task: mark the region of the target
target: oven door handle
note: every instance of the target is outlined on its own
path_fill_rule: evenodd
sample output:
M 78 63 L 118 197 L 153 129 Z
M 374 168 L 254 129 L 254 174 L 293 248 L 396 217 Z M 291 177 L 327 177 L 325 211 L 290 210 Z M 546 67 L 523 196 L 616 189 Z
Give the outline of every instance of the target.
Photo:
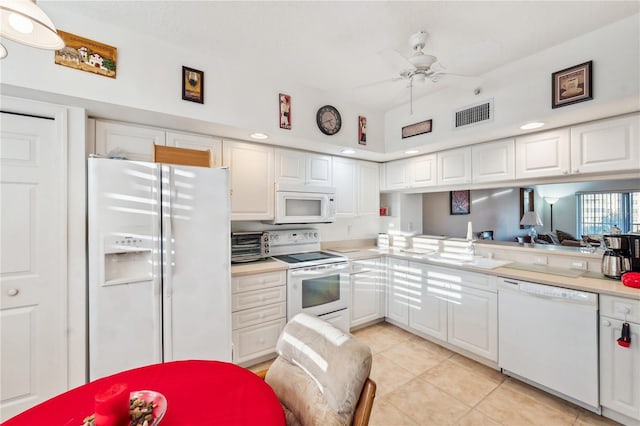
M 349 268 L 348 264 L 340 264 L 338 265 L 334 264 L 320 265 L 307 267 L 294 270 L 290 271 L 292 276 L 305 275 L 311 275 L 309 274 L 318 275 L 326 275 L 330 273 L 337 272 L 341 272 L 348 273 Z

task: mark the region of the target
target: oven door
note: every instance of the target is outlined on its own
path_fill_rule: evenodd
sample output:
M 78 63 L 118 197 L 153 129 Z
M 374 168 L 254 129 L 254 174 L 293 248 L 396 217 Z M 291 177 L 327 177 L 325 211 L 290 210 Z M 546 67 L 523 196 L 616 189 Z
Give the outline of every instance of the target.
M 321 265 L 289 270 L 287 286 L 287 320 L 302 312 L 317 316 L 345 309 L 349 307 L 349 269 L 348 262 L 340 262 L 331 264 Z

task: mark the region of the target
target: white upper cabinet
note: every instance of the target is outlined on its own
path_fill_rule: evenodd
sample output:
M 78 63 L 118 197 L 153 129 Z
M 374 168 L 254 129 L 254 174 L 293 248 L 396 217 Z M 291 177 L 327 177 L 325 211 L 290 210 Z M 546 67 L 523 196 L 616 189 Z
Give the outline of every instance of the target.
M 211 167 L 222 167 L 222 140 L 209 136 L 176 132 L 166 132 L 166 145 L 182 148 L 197 150 L 210 150 L 210 161 Z
M 437 153 L 437 185 L 449 185 L 466 184 L 471 183 L 471 148 L 467 147 L 466 148 L 454 149 Z
M 333 181 L 336 185 L 336 215 L 340 217 L 352 217 L 366 215 L 377 215 L 379 211 L 379 164 L 366 161 L 360 161 L 336 156 L 333 160 Z
M 569 138 L 570 132 L 568 128 L 567 128 L 517 137 L 515 144 L 516 168 L 516 179 L 523 179 L 567 175 L 570 173 L 570 147 Z
M 153 161 L 154 145 L 165 145 L 166 132 L 162 129 L 138 126 L 130 124 L 96 120 L 96 133 L 95 137 L 96 145 L 96 154 L 106 157 L 116 155 L 125 157 L 129 160 L 142 161 Z
M 262 145 L 230 141 L 223 141 L 224 165 L 228 167 L 230 173 L 232 220 L 272 220 L 274 216 L 274 149 Z
M 332 177 L 332 157 L 328 155 L 317 154 L 300 151 L 281 149 L 275 149 L 276 179 L 276 183 L 281 184 L 303 185 L 324 186 L 332 186 L 333 182 Z
M 430 155 L 425 155 L 413 158 L 409 160 L 410 174 L 409 172 L 410 184 L 411 187 L 419 187 L 436 185 L 437 181 L 436 171 L 437 169 L 437 154 L 432 154 Z
M 634 115 L 615 119 L 604 120 L 588 124 L 571 127 L 571 173 L 575 174 L 582 173 L 592 173 L 631 170 L 640 170 L 640 115 Z
M 471 148 L 472 164 L 472 179 L 473 183 L 493 182 L 506 181 L 515 179 L 515 168 L 514 139 L 507 139 L 498 141 L 474 145 Z
M 353 217 L 357 215 L 357 194 L 356 190 L 357 178 L 357 163 L 355 160 L 338 157 L 333 159 L 333 181 L 337 183 L 336 188 L 336 216 L 341 217 Z
M 396 160 L 385 163 L 385 182 L 384 189 L 390 190 L 397 189 L 402 189 L 408 186 L 407 172 L 408 168 L 408 160 Z
M 365 161 L 358 161 L 357 176 L 358 181 L 357 206 L 359 216 L 368 215 L 378 215 L 380 206 L 379 170 L 379 164 Z M 337 184 L 336 189 L 343 183 L 335 181 Z

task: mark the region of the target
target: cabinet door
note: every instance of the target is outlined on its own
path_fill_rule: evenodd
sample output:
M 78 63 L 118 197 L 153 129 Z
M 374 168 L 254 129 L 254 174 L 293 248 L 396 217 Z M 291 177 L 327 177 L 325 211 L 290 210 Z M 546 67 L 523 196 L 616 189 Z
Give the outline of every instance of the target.
M 279 149 L 275 149 L 275 179 L 276 183 L 281 184 L 304 185 L 306 177 L 305 172 L 306 164 L 305 152 L 300 151 Z
M 561 129 L 552 131 L 517 137 L 515 143 L 516 171 L 515 169 L 516 179 L 523 179 L 552 176 L 568 175 L 570 162 L 569 157 L 570 148 L 569 137 L 569 129 Z
M 437 153 L 437 173 L 438 177 L 437 181 L 438 185 L 447 185 L 466 184 L 471 182 L 471 148 L 461 148 Z
M 618 345 L 617 340 L 621 335 L 622 321 L 601 316 L 600 323 L 600 402 L 602 406 L 640 421 L 640 325 L 631 323 L 631 345 L 627 348 Z
M 223 145 L 224 156 L 223 161 L 225 166 L 229 167 L 230 173 L 232 220 L 268 220 L 274 218 L 274 176 L 273 165 L 274 153 L 273 149 L 259 145 L 239 142 L 225 141 Z
M 571 170 L 572 174 L 583 173 L 612 172 L 626 170 L 640 170 L 640 115 L 600 121 L 590 124 L 571 127 Z
M 385 179 L 386 183 L 385 188 L 388 189 L 399 189 L 404 188 L 408 185 L 407 174 L 407 160 L 397 160 L 385 163 Z
M 383 293 L 384 289 L 381 278 L 381 267 L 380 258 L 355 261 L 351 263 L 352 272 L 350 276 L 351 280 L 350 282 L 352 295 L 351 302 L 351 327 L 357 326 L 384 317 L 385 315 L 382 302 L 384 299 Z
M 448 342 L 492 361 L 497 361 L 498 357 L 497 338 L 498 327 L 497 312 L 497 294 L 490 292 L 463 287 L 461 287 L 454 300 L 448 305 Z
M 235 364 L 246 362 L 259 357 L 275 353 L 275 347 L 282 330 L 286 324 L 286 318 L 277 320 L 233 331 L 233 361 Z
M 423 333 L 445 341 L 447 340 L 447 301 L 443 300 L 441 296 L 436 297 L 434 294 L 429 292 L 430 285 L 428 279 L 422 279 L 419 297 L 409 303 L 409 325 L 410 327 Z
M 515 168 L 514 139 L 508 139 L 484 144 L 474 145 L 471 147 L 472 163 L 472 179 L 473 183 L 505 181 L 515 179 Z
M 337 183 L 336 188 L 336 216 L 341 217 L 352 217 L 357 215 L 356 192 L 357 164 L 354 160 L 337 157 L 333 163 L 333 181 Z
M 403 325 L 408 325 L 408 307 L 410 296 L 407 280 L 408 265 L 408 261 L 392 258 L 388 258 L 387 264 L 388 272 L 387 301 L 387 317 Z
M 222 167 L 222 141 L 210 136 L 172 132 L 166 132 L 166 145 L 182 148 L 198 150 L 210 150 L 211 167 Z
M 332 170 L 333 158 L 328 155 L 324 155 L 308 153 L 307 152 L 305 160 L 306 175 L 305 184 L 316 186 L 332 186 L 333 182 L 332 175 Z
M 165 131 L 161 129 L 142 127 L 128 124 L 96 120 L 95 136 L 96 144 L 96 154 L 104 156 L 123 155 L 129 160 L 142 161 L 153 161 L 154 144 L 159 145 L 165 145 Z
M 436 171 L 437 167 L 437 156 L 433 154 L 431 155 L 426 155 L 414 158 L 410 162 L 412 170 L 411 176 L 412 180 L 410 186 L 414 187 L 418 187 L 436 185 L 437 181 Z
M 368 215 L 378 215 L 380 206 L 379 173 L 379 167 L 377 163 L 363 161 L 359 161 L 358 164 L 357 207 L 357 213 L 359 216 Z M 337 190 L 342 185 L 342 181 L 335 181 Z

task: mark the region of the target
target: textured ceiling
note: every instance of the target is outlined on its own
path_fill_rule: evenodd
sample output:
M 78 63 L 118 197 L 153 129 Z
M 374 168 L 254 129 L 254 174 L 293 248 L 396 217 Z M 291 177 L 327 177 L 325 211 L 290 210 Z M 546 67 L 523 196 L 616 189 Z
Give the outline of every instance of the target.
M 206 1 L 97 1 L 65 2 L 41 0 L 43 8 L 62 5 L 73 9 L 73 13 L 95 20 L 108 20 L 113 24 L 131 28 L 166 42 L 203 49 L 240 67 L 254 69 L 268 81 L 282 81 L 281 87 L 292 81 L 305 86 L 343 93 L 370 107 L 386 110 L 409 100 L 405 81 L 392 81 L 408 64 L 402 57 L 412 54 L 407 37 L 421 29 L 430 33 L 425 52 L 436 56 L 447 72 L 477 77 L 496 68 L 639 12 L 640 1 L 615 2 L 611 1 L 525 1 L 509 2 L 455 1 L 437 2 L 359 1 L 355 2 L 305 1 L 290 2 Z M 448 77 L 416 86 L 415 97 L 448 85 L 472 89 L 479 80 Z

